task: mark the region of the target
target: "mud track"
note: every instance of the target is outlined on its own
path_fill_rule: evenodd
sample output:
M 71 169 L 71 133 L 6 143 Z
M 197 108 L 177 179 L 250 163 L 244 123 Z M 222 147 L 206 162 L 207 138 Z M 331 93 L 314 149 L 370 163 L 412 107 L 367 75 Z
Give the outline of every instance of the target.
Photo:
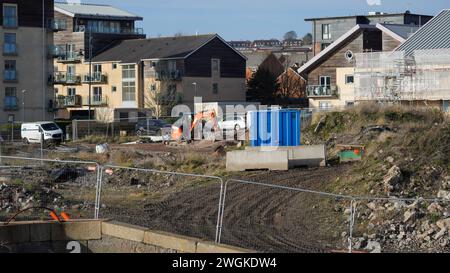
M 335 205 L 341 201 L 322 196 L 230 182 L 227 189 L 221 242 L 252 249 L 263 252 L 321 252 L 341 247 L 340 234 L 347 229 L 342 212 L 334 211 Z M 101 217 L 107 217 L 126 222 L 151 228 L 210 240 L 214 240 L 218 211 L 220 184 L 211 185 L 193 188 L 174 194 L 154 203 L 137 204 L 127 208 L 107 207 L 101 210 Z M 323 189 L 339 175 L 344 174 L 349 168 L 341 166 L 324 168 L 292 170 L 288 172 L 258 172 L 246 173 L 241 179 L 266 183 L 306 189 L 319 190 Z

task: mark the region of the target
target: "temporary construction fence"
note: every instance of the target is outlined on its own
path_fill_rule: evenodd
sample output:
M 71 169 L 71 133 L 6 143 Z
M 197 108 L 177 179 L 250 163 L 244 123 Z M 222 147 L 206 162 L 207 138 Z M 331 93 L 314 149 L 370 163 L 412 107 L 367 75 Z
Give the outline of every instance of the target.
M 47 159 L 1 156 L 0 175 L 0 221 L 8 221 L 14 217 L 18 220 L 28 220 L 48 218 L 48 211 L 41 209 L 49 209 L 58 213 L 65 211 L 74 218 L 109 218 L 154 229 L 243 247 L 261 252 L 290 252 L 377 251 L 377 245 L 383 252 L 426 252 L 430 249 L 450 253 L 449 230 L 441 221 L 449 207 L 450 200 L 442 198 L 410 198 L 353 196 L 323 192 L 299 187 L 300 178 L 292 180 L 290 175 L 271 183 L 268 177 L 267 182 L 230 179 L 225 182 L 222 177 L 123 166 L 103 165 L 93 162 L 64 161 Z
M 35 158 L 31 158 L 8 156 L 1 156 L 0 175 L 0 219 L 3 221 L 9 221 L 14 219 L 21 220 L 29 220 L 48 219 L 51 211 L 57 214 L 65 212 L 76 218 L 96 218 L 98 215 L 97 191 L 100 183 L 100 165 L 94 162 L 69 161 Z
M 219 231 L 217 224 L 220 218 L 223 190 L 223 182 L 220 177 L 204 175 L 147 169 L 107 165 L 103 167 L 101 190 L 101 210 L 100 217 L 110 217 L 125 222 L 163 231 L 201 238 L 213 241 L 218 241 Z

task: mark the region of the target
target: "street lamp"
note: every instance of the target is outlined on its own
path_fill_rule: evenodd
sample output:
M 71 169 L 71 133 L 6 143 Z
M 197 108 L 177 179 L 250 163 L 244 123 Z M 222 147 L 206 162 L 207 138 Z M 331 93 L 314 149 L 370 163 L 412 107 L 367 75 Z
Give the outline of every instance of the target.
M 25 93 L 27 92 L 26 90 L 22 90 L 22 112 L 23 110 L 22 117 L 22 122 L 25 122 Z

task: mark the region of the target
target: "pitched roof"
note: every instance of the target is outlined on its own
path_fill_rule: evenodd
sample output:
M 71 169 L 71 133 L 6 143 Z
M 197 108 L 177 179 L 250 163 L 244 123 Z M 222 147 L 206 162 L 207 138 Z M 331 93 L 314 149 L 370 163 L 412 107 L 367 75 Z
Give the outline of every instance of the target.
M 340 16 L 324 17 L 320 17 L 308 18 L 304 20 L 307 21 L 323 20 L 338 19 L 343 19 L 349 18 L 366 17 L 370 18 L 385 17 L 389 17 L 408 16 L 418 16 L 427 17 L 431 18 L 433 16 L 419 14 L 415 14 L 406 12 L 402 13 L 384 13 L 376 14 L 356 15 Z
M 102 52 L 93 58 L 93 62 L 103 62 L 114 61 L 126 63 L 136 63 L 142 60 L 155 59 L 176 59 L 185 58 L 215 38 L 218 38 L 245 59 L 243 55 L 231 47 L 217 34 L 208 34 L 206 35 L 170 37 L 153 38 L 147 39 L 138 39 L 118 41 L 117 43 L 108 49 Z
M 397 51 L 405 51 L 405 55 L 411 55 L 415 50 L 438 49 L 446 49 L 450 48 L 450 9 L 442 11 L 417 31 L 395 50 Z
M 351 29 L 318 54 L 305 64 L 299 68 L 297 72 L 300 74 L 304 73 L 317 62 L 333 54 L 335 50 L 339 48 L 339 46 L 343 44 L 359 34 L 361 30 L 368 29 L 377 29 L 389 35 L 395 39 L 400 40 L 398 41 L 403 42 L 406 40 L 400 35 L 405 35 L 406 30 L 406 26 L 404 27 L 392 25 L 384 24 L 371 25 L 365 24 L 358 24 Z
M 391 36 L 395 37 L 399 41 L 403 42 L 407 39 L 419 29 L 419 27 L 417 26 L 411 25 L 391 24 L 377 24 L 376 27 L 385 32 L 389 32 Z
M 80 4 L 66 3 L 56 2 L 54 5 L 55 11 L 65 14 L 72 17 L 76 17 L 110 19 L 138 20 L 143 20 L 143 18 L 139 16 L 118 8 L 111 6 L 107 5 L 91 4 Z
M 268 51 L 245 51 L 247 52 L 242 52 L 247 58 L 247 67 L 259 67 L 261 64 L 268 56 L 272 52 Z

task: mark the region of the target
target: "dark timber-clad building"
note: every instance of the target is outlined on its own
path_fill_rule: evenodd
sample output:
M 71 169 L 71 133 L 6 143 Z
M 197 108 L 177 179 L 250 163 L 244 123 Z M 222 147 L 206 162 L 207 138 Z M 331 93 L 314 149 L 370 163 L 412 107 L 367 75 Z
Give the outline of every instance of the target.
M 372 12 L 367 15 L 332 17 L 314 18 L 304 19 L 308 22 L 311 22 L 313 27 L 312 31 L 313 37 L 313 50 L 315 56 L 319 53 L 333 42 L 346 33 L 356 25 L 371 25 L 382 24 L 399 25 L 421 26 L 428 22 L 433 16 L 413 14 L 408 11 L 404 13 L 389 14 L 378 12 Z

